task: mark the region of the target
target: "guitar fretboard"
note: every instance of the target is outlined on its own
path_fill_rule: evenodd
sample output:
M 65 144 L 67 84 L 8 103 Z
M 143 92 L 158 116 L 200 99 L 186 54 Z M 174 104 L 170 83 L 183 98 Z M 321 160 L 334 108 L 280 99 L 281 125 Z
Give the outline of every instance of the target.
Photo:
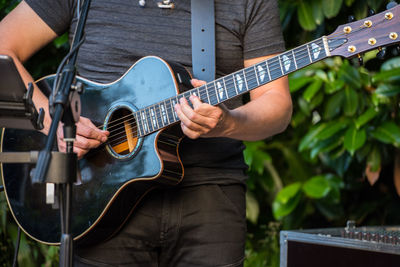
M 180 98 L 185 97 L 190 103 L 189 98 L 192 94 L 198 96 L 202 102 L 212 105 L 217 105 L 227 100 L 245 93 L 311 64 L 327 57 L 324 42 L 324 36 L 314 41 L 298 47 L 256 64 L 215 80 L 204 85 L 187 91 L 183 93 L 139 110 L 134 114 L 137 124 L 139 138 L 168 126 L 179 121 L 179 118 L 174 110 L 175 104 L 179 103 Z

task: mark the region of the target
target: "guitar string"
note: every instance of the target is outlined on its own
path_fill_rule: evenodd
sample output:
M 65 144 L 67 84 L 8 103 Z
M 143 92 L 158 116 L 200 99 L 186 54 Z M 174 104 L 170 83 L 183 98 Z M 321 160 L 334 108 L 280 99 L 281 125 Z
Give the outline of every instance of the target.
M 323 38 L 312 41 L 301 46 L 288 51 L 281 54 L 277 56 L 256 64 L 253 67 L 257 66 L 264 63 L 268 64 L 268 61 L 273 61 L 275 58 L 277 62 L 272 62 L 271 66 L 268 70 L 270 72 L 275 70 L 282 69 L 282 67 L 281 63 L 279 59 L 280 57 L 297 49 L 301 52 L 307 50 L 306 54 L 308 54 L 306 56 L 302 57 L 298 60 L 296 61 L 295 55 L 294 58 L 295 62 L 300 61 L 306 58 L 311 55 L 308 53 L 321 51 L 324 49 L 320 48 L 319 50 L 313 49 L 310 51 L 308 47 L 309 44 L 316 43 L 320 42 L 322 39 L 322 45 L 323 43 Z M 207 86 L 208 82 L 207 84 L 190 90 L 184 93 L 180 94 L 181 96 L 186 98 L 185 94 L 188 92 L 192 92 L 196 89 L 200 94 L 199 98 L 202 99 L 201 93 L 202 95 L 202 92 L 204 97 L 206 92 L 207 96 L 208 97 L 203 99 L 208 99 L 209 97 Z M 231 79 L 230 83 L 232 80 L 235 87 L 233 91 L 236 91 L 236 85 L 233 77 L 236 73 L 242 72 L 245 76 L 246 74 L 246 70 L 248 70 L 252 67 L 248 67 L 248 68 L 243 69 L 228 75 L 220 78 L 214 81 L 214 88 L 215 90 L 215 82 L 216 82 L 221 79 L 224 83 L 224 79 L 227 78 Z M 131 116 L 134 117 L 128 121 L 133 120 L 134 124 L 138 127 L 138 123 L 137 123 L 134 115 L 136 114 L 137 115 L 140 110 L 138 111 L 130 114 L 126 116 L 122 117 L 110 122 L 110 124 L 128 117 Z M 328 40 L 334 39 L 331 37 L 343 36 L 347 34 L 341 33 L 335 33 L 337 34 L 332 34 L 326 37 L 327 41 Z M 146 109 L 153 107 L 156 109 L 155 114 L 157 114 L 157 106 L 155 105 L 160 105 L 159 102 L 147 107 L 146 107 L 142 109 L 146 114 Z M 169 112 L 165 111 L 165 114 L 163 113 L 159 110 L 159 112 L 161 116 L 160 117 L 156 117 L 157 120 L 166 115 L 168 119 L 169 119 Z M 164 100 L 164 105 L 166 101 L 170 101 L 170 103 L 171 103 L 173 99 L 178 100 L 179 94 L 178 96 L 172 97 Z M 256 73 L 256 70 L 254 70 L 254 76 L 252 78 L 249 74 L 249 77 L 246 76 L 245 78 L 250 79 L 254 79 L 254 78 L 255 77 L 259 77 L 259 74 Z M 353 31 L 353 33 L 357 32 L 366 28 L 366 26 L 362 26 Z M 273 63 L 276 63 L 277 66 L 279 62 L 279 68 L 271 69 L 272 66 L 274 66 Z M 225 93 L 229 96 L 228 92 L 229 88 L 226 87 L 226 80 L 225 83 Z M 135 137 L 137 136 L 137 131 L 131 133 L 132 136 Z M 140 116 L 138 116 L 138 122 L 143 123 L 143 122 Z M 217 97 L 217 101 L 218 101 L 217 92 L 214 90 L 215 96 Z M 175 119 L 174 111 L 171 111 L 172 115 Z M 120 138 L 116 139 L 112 140 L 113 141 L 117 141 L 122 139 Z M 96 126 L 99 128 L 103 128 L 104 124 L 100 126 Z M 299 50 L 303 47 L 306 47 L 303 51 Z M 313 64 L 312 60 L 310 61 L 308 65 Z M 127 135 L 126 135 L 121 138 L 127 139 Z M 284 67 L 287 60 L 283 61 Z M 257 80 L 257 84 L 261 85 L 263 84 L 259 84 L 258 79 Z M 267 74 L 264 70 L 263 73 L 265 75 Z M 152 126 L 154 131 L 157 131 L 153 128 L 157 128 Z M 117 134 L 117 135 L 121 133 L 124 134 L 124 132 L 121 132 Z M 173 124 L 169 120 L 169 124 Z M 118 143 L 120 144 L 125 142 L 127 141 L 122 141 L 124 142 Z M 147 118 L 146 124 L 148 123 L 148 119 Z M 112 127 L 116 127 L 118 123 L 117 124 Z M 117 129 L 112 130 L 116 132 Z M 151 132 L 147 133 L 145 134 L 150 134 Z M 270 79 L 267 83 L 271 81 Z M 298 69 L 297 67 L 296 70 Z
M 255 66 L 261 65 L 263 63 L 267 63 L 268 65 L 268 60 L 272 60 L 275 59 L 279 62 L 278 60 L 280 56 L 305 46 L 305 50 L 309 50 L 308 49 L 308 45 L 314 43 L 318 43 L 320 42 L 322 38 L 315 40 L 293 49 L 281 54 L 281 55 L 274 57 L 254 65 Z M 341 32 L 337 33 L 334 33 L 328 36 L 327 37 L 328 40 L 333 39 L 332 37 L 338 36 L 342 36 L 346 35 L 345 33 Z M 352 33 L 357 32 L 366 28 L 368 28 L 364 25 L 362 25 Z M 127 116 L 117 119 L 114 121 L 110 122 L 110 123 L 122 120 L 126 117 L 131 115 L 127 115 Z M 243 69 L 236 72 L 245 72 L 243 71 L 252 67 L 250 67 Z M 377 24 L 381 24 L 380 23 L 385 20 L 383 18 L 382 20 L 377 22 Z M 156 105 L 159 103 L 156 103 L 152 105 L 153 106 L 157 109 Z M 143 108 L 144 110 L 150 108 L 151 106 L 150 106 Z M 232 74 L 225 76 L 226 77 L 234 75 L 234 73 L 232 73 Z M 102 128 L 105 126 L 103 125 L 99 126 L 98 127 L 98 128 Z M 222 77 L 214 81 L 218 81 L 219 79 L 223 79 L 224 77 Z M 162 117 L 157 117 L 157 120 L 161 118 Z M 283 63 L 284 63 L 285 66 L 286 59 Z M 141 121 L 141 119 L 139 116 L 139 121 Z M 323 50 L 322 47 L 319 51 Z M 301 53 L 298 55 L 301 57 Z M 311 50 L 314 52 L 315 49 Z M 278 63 L 274 62 L 272 62 L 276 64 Z M 323 41 L 322 39 L 322 43 L 323 45 Z M 184 93 L 180 94 L 183 95 Z M 198 88 L 201 89 L 201 88 L 202 87 Z M 165 101 L 168 99 L 164 100 Z
M 115 134 L 113 134 L 113 139 L 109 141 L 112 142 L 117 142 L 121 140 L 122 139 L 124 139 L 124 141 L 120 143 L 114 144 L 114 146 L 122 143 L 126 142 L 127 134 L 123 131 L 122 131 Z M 204 87 L 206 86 L 202 86 L 197 88 L 195 88 L 182 94 L 181 93 L 182 97 L 187 97 L 184 95 L 190 92 L 198 90 L 200 94 L 199 98 L 200 97 L 202 100 L 205 96 L 206 92 L 200 87 Z M 262 76 L 258 73 L 257 75 L 256 70 L 250 70 L 251 72 L 252 73 L 245 76 L 254 83 L 256 82 L 255 78 L 253 77 L 257 77 Z M 272 59 L 276 59 L 275 65 L 271 63 L 270 72 L 276 70 L 281 69 L 281 62 L 280 64 L 278 60 L 278 57 L 274 58 L 270 58 Z M 155 109 L 154 114 L 160 113 L 161 116 L 156 116 L 150 120 L 155 120 L 160 121 L 160 120 L 163 115 L 159 107 L 158 109 L 156 105 L 160 105 L 156 103 L 154 106 Z M 309 50 L 306 46 L 306 48 L 302 50 L 307 50 L 306 55 L 307 56 L 301 57 L 297 61 L 301 64 L 301 60 L 305 58 L 309 57 Z M 225 83 L 225 87 L 226 87 L 226 84 L 231 85 L 235 84 L 234 83 L 233 78 L 229 76 L 229 78 Z M 129 116 L 133 117 L 130 119 L 126 121 L 128 122 L 135 122 L 134 114 L 130 114 L 126 116 L 124 116 L 124 118 L 128 118 Z M 123 126 L 116 129 L 110 130 L 110 134 L 117 131 L 125 127 Z M 319 52 L 323 50 L 322 48 L 317 49 L 319 50 L 314 49 L 310 52 L 316 53 L 314 52 Z M 137 131 L 136 130 L 131 133 L 132 137 L 136 137 Z M 251 67 L 238 71 L 244 73 L 246 69 L 248 71 L 253 67 Z M 122 123 L 118 123 L 107 129 L 110 129 L 119 125 Z M 156 126 L 154 126 L 154 122 L 152 126 L 155 130 L 158 127 L 156 122 Z M 236 92 L 236 89 L 229 88 L 225 88 L 227 90 L 231 89 Z M 266 62 L 265 61 L 254 65 L 255 66 Z M 265 70 L 264 69 L 263 73 L 265 76 L 267 74 Z M 147 107 L 143 109 L 149 109 L 151 106 Z M 122 137 L 118 138 L 117 138 L 121 133 Z M 279 63 L 279 67 L 274 69 L 275 66 L 278 66 Z M 141 117 L 138 122 L 142 122 Z M 119 118 L 119 119 L 111 122 L 114 122 L 123 118 Z M 137 123 L 135 123 L 137 128 L 138 127 Z M 285 60 L 284 63 L 288 61 L 289 60 Z M 217 98 L 216 94 L 218 93 L 215 93 L 215 97 Z M 165 113 L 165 116 L 169 116 Z M 215 82 L 219 81 L 217 79 Z M 178 98 L 176 97 L 178 96 L 174 97 L 172 98 Z M 234 76 L 232 75 L 227 75 L 230 76 Z M 317 43 L 319 42 L 315 42 L 313 43 Z M 289 53 L 291 52 L 286 52 Z M 159 112 L 156 111 L 158 110 Z
M 113 134 L 113 138 L 110 139 L 110 143 L 113 142 L 117 142 L 123 139 L 123 142 L 120 143 L 123 143 L 127 141 L 125 141 L 127 138 L 127 134 L 123 131 Z M 153 123 L 152 127 L 154 132 L 158 129 L 157 123 L 153 122 L 156 120 L 160 121 L 160 117 L 156 115 L 156 117 L 150 119 Z M 259 76 L 255 72 L 253 75 L 245 76 L 249 79 L 253 79 L 252 82 L 254 83 L 256 82 L 254 78 L 255 76 Z M 130 134 L 134 137 L 136 137 L 137 133 L 137 128 Z M 120 127 L 111 131 L 109 132 L 115 132 L 125 127 Z M 202 92 L 203 94 L 203 95 L 199 97 L 202 98 L 202 96 L 204 96 L 204 92 L 199 91 L 201 95 Z M 131 122 L 135 119 L 133 118 L 128 121 Z M 158 113 L 157 110 L 153 113 L 156 114 Z M 120 125 L 121 123 L 117 124 L 113 126 L 116 127 L 116 125 Z M 129 116 L 134 117 L 131 113 Z M 119 135 L 123 135 L 121 137 L 117 136 Z M 155 109 L 160 109 L 156 107 L 155 107 Z M 135 127 L 138 127 L 137 123 Z M 186 97 L 185 95 L 181 97 Z M 117 143 L 116 145 L 121 144 Z M 314 51 L 312 52 L 315 52 L 315 48 Z M 321 51 L 322 49 L 318 50 Z M 233 78 L 230 79 L 233 80 Z M 198 89 L 201 90 L 201 88 Z M 141 122 L 141 120 L 138 121 Z
M 215 91 L 211 91 L 203 85 L 197 88 L 195 88 L 181 94 L 180 93 L 181 98 L 184 97 L 186 98 L 191 92 L 196 91 L 200 92 L 199 98 L 206 100 L 207 93 L 213 93 L 212 98 L 218 100 L 217 93 Z M 268 73 L 267 70 L 259 71 L 255 74 L 256 70 L 249 66 L 250 70 L 248 68 L 239 71 L 240 74 L 245 73 L 245 77 L 253 83 L 257 82 L 258 83 L 255 77 L 259 77 L 263 75 L 267 76 Z M 225 84 L 225 91 L 236 91 L 237 88 L 226 88 L 235 84 L 235 82 L 233 79 L 234 73 L 224 77 L 224 79 L 220 78 L 215 81 L 216 83 L 221 82 Z M 152 107 L 156 109 L 156 113 L 160 114 L 162 116 L 156 116 L 155 119 L 160 120 L 163 116 L 163 112 L 161 111 L 159 106 L 162 101 L 146 107 L 140 110 L 152 109 Z M 277 70 L 281 71 L 281 65 L 278 58 L 274 58 L 276 62 L 271 63 L 269 66 L 269 72 L 273 72 Z M 134 115 L 130 114 L 112 121 L 110 121 L 110 124 L 114 124 L 110 127 L 108 127 L 108 131 L 109 130 L 120 125 L 122 123 L 115 123 L 115 122 L 126 119 L 128 117 Z M 177 100 L 178 96 L 176 96 L 171 98 L 163 100 L 166 101 Z M 306 57 L 301 57 L 299 55 L 296 61 L 299 63 Z M 260 65 L 267 62 L 262 62 L 254 65 L 253 67 Z M 291 60 L 284 60 L 284 64 Z M 142 121 L 140 115 L 138 121 Z M 105 126 L 103 125 L 97 127 L 102 128 Z M 111 131 L 114 131 L 122 128 L 116 129 Z M 322 50 L 324 49 L 319 49 L 318 52 Z M 137 115 L 140 112 L 135 112 Z M 248 81 L 247 84 L 251 84 Z M 306 54 L 308 55 L 308 50 Z M 234 93 L 236 97 L 236 92 Z M 250 75 L 248 72 L 250 71 Z M 216 90 L 215 86 L 213 86 Z
M 274 57 L 244 69 L 242 69 L 233 73 L 215 80 L 215 82 L 224 78 L 229 79 L 229 76 L 233 76 L 234 74 L 243 72 L 252 68 L 252 67 L 260 65 L 264 63 L 269 63 L 266 61 L 271 61 L 275 60 L 275 62 L 271 62 L 269 65 L 269 69 L 271 73 L 271 71 L 279 70 L 281 67 L 279 61 L 279 56 L 275 56 L 277 57 Z M 298 56 L 299 59 L 296 61 L 300 61 L 308 56 L 303 57 L 304 54 L 308 54 L 308 49 L 306 46 L 304 50 L 298 50 L 305 53 L 299 53 Z M 252 79 L 256 76 L 258 77 L 262 75 L 258 75 L 260 74 L 255 75 L 251 74 L 251 75 L 245 77 L 248 78 Z M 119 118 L 115 120 L 110 122 L 111 123 L 121 120 L 130 115 L 127 115 L 127 116 Z M 146 107 L 141 110 L 143 110 L 151 108 L 151 107 L 156 105 L 159 103 L 154 104 Z M 293 49 L 293 50 L 301 48 L 309 44 L 305 44 L 295 49 Z M 166 101 L 175 98 L 179 97 L 178 96 L 167 99 L 163 100 Z M 291 50 L 288 51 L 281 54 L 283 55 L 289 53 L 290 53 Z M 101 126 L 97 126 L 97 128 L 102 128 L 105 126 L 103 125 L 99 125 Z M 180 93 L 181 96 L 188 92 L 190 92 L 188 91 L 181 94 Z M 190 91 L 198 89 L 196 88 L 195 88 L 190 90 Z M 286 60 L 282 63 L 285 63 L 289 60 Z M 198 87 L 200 89 L 205 85 Z M 314 42 L 316 42 L 317 43 L 321 41 L 320 40 Z M 320 48 L 318 51 L 324 50 Z M 264 70 L 265 74 L 268 72 Z M 228 85 L 232 85 L 232 82 L 231 84 Z M 322 46 L 322 41 L 321 44 Z M 159 116 L 158 119 L 160 118 Z
M 243 73 L 245 78 L 246 78 L 253 81 L 251 82 L 255 82 L 254 77 L 257 77 L 257 86 L 260 85 L 258 79 L 261 75 L 266 75 L 266 71 L 265 70 L 256 72 L 258 71 L 255 68 L 259 65 L 266 63 L 266 64 L 269 68 L 268 67 L 269 72 L 273 72 L 275 70 L 281 69 L 281 74 L 283 69 L 282 65 L 282 62 L 285 67 L 286 63 L 286 62 L 291 61 L 290 59 L 282 61 L 280 59 L 281 56 L 283 57 L 285 54 L 289 54 L 291 52 L 293 53 L 296 49 L 299 51 L 303 52 L 306 50 L 308 51 L 302 55 L 306 54 L 310 56 L 309 52 L 310 53 L 308 45 L 311 43 L 316 43 L 322 45 L 324 40 L 320 39 L 319 39 L 303 45 L 297 48 L 295 48 L 284 53 L 280 55 L 256 64 L 252 66 L 238 71 L 227 76 L 223 77 L 220 78 L 210 83 L 214 83 L 214 91 L 215 92 L 211 91 L 209 92 L 214 93 L 214 97 L 215 97 L 218 103 L 219 100 L 217 100 L 221 98 L 217 96 L 218 94 L 215 90 L 216 90 L 215 85 L 218 81 L 218 80 L 222 80 L 222 81 L 225 85 L 223 89 L 225 92 L 225 97 L 228 97 L 229 95 L 228 91 L 233 88 L 227 88 L 227 84 L 232 87 L 232 81 L 234 84 L 233 76 L 235 76 L 235 73 Z M 154 108 L 153 113 L 157 116 L 153 116 L 150 120 L 156 120 L 155 124 L 154 121 L 152 126 L 153 130 L 152 132 L 156 131 L 159 127 L 158 122 L 161 120 L 162 123 L 162 117 L 164 117 L 164 123 L 165 121 L 165 117 L 167 116 L 169 117 L 167 112 L 163 112 L 161 111 L 159 105 L 160 102 L 152 105 L 143 109 L 146 113 L 146 109 L 151 109 L 152 107 Z M 206 100 L 205 96 L 206 96 L 204 93 L 206 93 L 208 99 L 209 97 L 208 93 L 207 91 L 207 86 L 202 86 L 197 88 L 191 89 L 190 91 L 181 94 L 181 97 L 188 97 L 187 94 L 189 92 L 189 97 L 193 91 L 197 90 L 200 94 L 199 98 L 202 99 L 204 98 Z M 114 135 L 114 139 L 111 141 L 117 141 L 121 140 L 121 138 L 117 139 L 115 139 L 115 137 L 122 133 L 122 139 L 127 139 L 126 138 L 126 134 L 124 132 L 120 132 Z M 297 54 L 300 60 L 296 60 L 296 56 L 291 56 L 295 60 L 296 64 L 302 60 L 308 56 L 306 56 L 302 57 L 301 53 Z M 313 53 L 322 51 L 323 49 L 319 47 L 320 48 L 316 51 L 315 47 L 310 51 Z M 125 117 L 125 118 L 130 116 L 134 117 L 128 121 L 135 120 L 134 115 L 135 114 L 130 114 L 126 116 Z M 171 103 L 171 99 L 175 99 L 178 100 L 178 96 L 169 99 L 163 100 L 165 101 L 169 100 Z M 143 122 L 140 116 L 138 117 L 138 122 L 140 123 Z M 109 132 L 114 132 L 124 127 L 120 127 Z M 133 133 L 132 131 L 132 136 L 136 136 L 137 132 L 138 131 L 134 131 Z M 354 31 L 357 31 L 361 30 L 366 27 L 363 27 L 363 26 L 358 29 Z M 123 119 L 124 118 L 120 118 L 116 120 L 111 122 L 112 123 L 119 120 Z M 271 62 L 269 67 L 268 65 L 269 61 L 274 61 L 275 59 L 275 62 Z M 115 127 L 119 124 L 116 124 L 109 128 L 110 129 L 113 127 Z M 340 32 L 339 36 L 345 34 L 341 33 Z M 137 128 L 138 127 L 138 123 L 135 123 Z M 233 91 L 237 90 L 235 85 L 235 87 Z M 335 36 L 335 34 L 333 34 L 329 36 Z M 273 68 L 278 66 L 279 64 L 279 68 Z M 249 75 L 248 76 L 247 72 L 250 71 Z M 146 123 L 147 125 L 148 123 L 148 117 Z M 206 92 L 203 88 L 202 87 L 206 88 Z M 173 113 L 172 116 L 176 117 Z M 326 39 L 331 39 L 331 37 L 330 37 Z M 160 113 L 160 116 L 156 115 Z M 251 70 L 252 67 L 255 69 Z M 245 83 L 249 84 L 247 81 Z M 164 127 L 166 126 L 163 126 L 160 128 Z M 302 48 L 305 47 L 304 49 Z M 261 72 L 262 74 L 259 73 Z M 138 113 L 137 111 L 136 114 Z
M 276 61 L 271 63 L 271 67 L 268 68 L 269 72 L 273 72 L 275 70 L 279 69 L 279 67 L 282 69 L 282 65 L 279 63 L 283 63 L 283 67 L 288 60 L 283 61 L 278 59 L 286 54 L 289 54 L 297 49 L 299 51 L 304 52 L 306 49 L 307 51 L 305 54 L 311 55 L 308 53 L 314 53 L 320 51 L 325 50 L 320 47 L 317 51 L 313 48 L 310 52 L 309 45 L 315 43 L 319 44 L 325 48 L 323 37 L 322 38 L 312 41 L 301 46 L 285 52 L 277 56 L 256 64 L 247 68 L 238 71 L 234 73 L 224 77 L 218 79 L 210 83 L 214 83 L 214 90 L 209 92 L 213 93 L 214 97 L 217 101 L 217 104 L 228 99 L 223 99 L 223 101 L 217 100 L 220 99 L 217 95 L 215 83 L 221 80 L 225 84 L 225 88 L 224 88 L 227 96 L 229 96 L 228 90 L 231 88 L 227 88 L 226 84 L 231 86 L 234 78 L 231 78 L 237 73 L 244 73 L 244 78 L 254 79 L 252 67 L 254 67 L 265 63 L 267 64 L 271 61 Z M 157 116 L 150 119 L 156 119 L 158 122 L 164 114 L 160 110 L 159 105 L 160 102 L 147 107 L 142 109 L 146 112 L 146 109 L 154 108 L 156 114 L 160 113 L 161 116 Z M 189 91 L 189 97 L 193 91 L 197 89 L 197 91 L 204 95 L 200 95 L 200 98 L 206 100 L 204 93 L 202 86 L 181 94 L 181 96 L 186 98 Z M 328 41 L 341 36 L 350 35 L 343 32 L 339 32 L 329 35 L 330 36 L 325 36 Z M 368 27 L 362 24 L 360 27 L 355 29 L 351 34 L 353 34 L 368 28 Z M 300 59 L 296 61 L 296 56 L 293 57 L 296 63 L 307 57 L 307 55 L 303 57 L 301 53 L 299 53 L 298 56 Z M 384 20 L 383 18 L 373 25 L 378 25 L 382 23 Z M 259 78 L 260 74 L 254 69 L 254 75 Z M 156 129 L 152 131 L 158 130 L 155 128 L 161 128 L 166 126 L 159 127 L 152 125 L 152 127 Z M 139 123 L 143 123 L 142 119 L 143 118 L 139 117 Z M 180 97 L 178 96 L 171 98 L 176 100 Z M 249 70 L 251 72 L 249 76 L 246 75 Z M 148 124 L 149 117 L 144 123 Z M 279 64 L 278 68 L 274 69 L 278 64 Z M 257 78 L 258 87 L 260 85 Z M 231 83 L 229 85 L 225 80 Z M 167 99 L 163 101 L 166 101 L 171 99 Z M 208 91 L 206 88 L 206 94 Z M 305 47 L 305 49 L 302 48 Z M 265 71 L 262 72 L 265 73 Z

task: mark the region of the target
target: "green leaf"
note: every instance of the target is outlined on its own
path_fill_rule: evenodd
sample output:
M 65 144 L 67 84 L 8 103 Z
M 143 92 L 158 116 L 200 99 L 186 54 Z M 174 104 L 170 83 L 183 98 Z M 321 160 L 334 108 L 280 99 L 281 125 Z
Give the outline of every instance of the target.
M 293 93 L 297 91 L 315 79 L 311 77 L 291 77 L 289 80 L 289 84 L 290 92 Z
M 336 16 L 339 12 L 342 5 L 342 0 L 323 0 L 323 9 L 324 13 L 327 18 L 332 18 Z
M 303 94 L 303 98 L 308 102 L 310 102 L 312 99 L 320 89 L 323 83 L 323 81 L 318 79 L 319 80 L 314 81 L 312 84 L 307 87 Z
M 367 160 L 367 164 L 371 167 L 371 171 L 374 172 L 378 171 L 380 169 L 381 163 L 381 157 L 380 152 L 377 146 L 374 146 L 370 154 L 368 155 Z
M 276 219 L 280 219 L 285 216 L 286 216 L 292 212 L 297 206 L 301 197 L 300 190 L 302 185 L 299 181 L 283 188 L 277 195 L 274 201 L 272 206 L 273 210 L 273 214 Z
M 307 134 L 301 139 L 299 146 L 299 151 L 302 151 L 306 149 L 306 148 L 310 148 L 316 141 L 315 137 L 328 126 L 326 123 L 321 123 L 311 128 Z
M 325 128 L 317 134 L 315 135 L 315 139 L 318 140 L 324 140 L 332 136 L 337 133 L 341 130 L 348 126 L 346 121 L 332 121 L 328 123 L 327 123 Z
M 264 161 L 271 161 L 271 157 L 268 153 L 263 150 L 265 147 L 265 143 L 262 141 L 259 141 L 255 142 L 245 142 L 246 148 L 244 151 L 244 156 L 246 164 L 248 165 L 250 170 L 252 170 L 256 171 L 260 175 L 264 173 Z
M 382 142 L 387 144 L 391 144 L 397 147 L 400 147 L 400 127 L 395 123 L 391 121 L 386 121 L 376 129 L 370 133 L 376 139 Z
M 336 135 L 332 137 L 317 143 L 317 144 L 313 146 L 310 153 L 310 157 L 313 159 L 320 153 L 328 152 L 340 146 L 343 142 L 343 141 L 341 136 L 336 136 Z
M 358 130 L 355 126 L 351 126 L 346 132 L 344 142 L 344 146 L 349 153 L 353 156 L 355 151 L 363 146 L 366 140 L 366 132 L 364 128 Z
M 372 77 L 372 81 L 373 83 L 382 82 L 394 81 L 398 81 L 400 78 L 400 68 L 397 68 L 393 69 L 382 71 L 376 74 Z
M 344 87 L 345 83 L 345 81 L 340 79 L 337 79 L 333 81 L 325 84 L 325 92 L 329 94 L 331 94 L 338 91 Z
M 379 85 L 375 91 L 375 93 L 379 96 L 386 96 L 388 97 L 396 95 L 400 93 L 400 86 L 387 83 L 383 83 Z
M 316 176 L 304 183 L 303 188 L 302 188 L 306 195 L 311 198 L 318 199 L 325 197 L 330 192 L 331 188 L 331 186 L 324 176 L 320 175 L 321 176 Z
M 400 69 L 400 57 L 394 57 L 396 58 L 389 59 L 384 62 L 381 67 L 381 71 L 387 71 L 395 69 Z
M 259 215 L 259 211 L 260 211 L 258 202 L 254 195 L 250 192 L 248 191 L 246 194 L 246 218 L 251 222 L 254 224 L 257 224 L 257 222 Z
M 371 107 L 359 117 L 356 119 L 355 124 L 356 128 L 358 129 L 374 118 L 378 113 L 378 112 L 375 108 Z
M 314 0 L 312 4 L 312 12 L 314 20 L 317 25 L 321 25 L 321 24 L 324 20 L 324 15 L 322 9 L 322 0 Z
M 345 81 L 346 84 L 352 88 L 355 89 L 361 88 L 362 82 L 361 84 L 361 79 L 359 71 L 354 67 L 350 65 L 346 60 L 345 62 L 341 67 L 339 71 L 338 77 L 344 81 Z
M 344 111 L 345 115 L 349 116 L 353 116 L 356 112 L 358 107 L 358 96 L 355 90 L 349 87 L 346 87 L 344 90 L 345 93 L 344 98 Z
M 313 15 L 312 7 L 309 3 L 305 1 L 301 1 L 299 4 L 297 11 L 298 19 L 300 24 L 302 28 L 306 30 L 311 31 L 316 29 L 316 24 Z
M 324 111 L 324 116 L 323 114 L 324 119 L 328 119 L 328 120 L 333 118 L 340 113 L 343 104 L 344 96 L 344 91 L 339 91 L 329 98 L 328 102 L 326 104 Z
M 67 32 L 65 33 L 59 37 L 54 40 L 53 42 L 56 48 L 59 48 L 64 45 L 68 45 L 68 34 Z
M 350 7 L 354 2 L 356 0 L 345 0 L 345 2 L 346 6 Z

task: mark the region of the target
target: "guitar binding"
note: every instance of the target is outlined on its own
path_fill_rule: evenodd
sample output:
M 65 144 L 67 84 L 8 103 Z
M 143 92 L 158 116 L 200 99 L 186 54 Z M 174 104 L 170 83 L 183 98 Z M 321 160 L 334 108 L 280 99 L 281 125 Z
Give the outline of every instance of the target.
M 106 145 L 106 149 L 111 156 L 119 160 L 127 160 L 133 158 L 140 149 L 143 142 L 143 137 L 139 137 L 138 132 L 137 123 L 134 114 L 138 109 L 130 103 L 119 103 L 118 105 L 114 105 L 108 112 L 102 129 L 110 132 Z

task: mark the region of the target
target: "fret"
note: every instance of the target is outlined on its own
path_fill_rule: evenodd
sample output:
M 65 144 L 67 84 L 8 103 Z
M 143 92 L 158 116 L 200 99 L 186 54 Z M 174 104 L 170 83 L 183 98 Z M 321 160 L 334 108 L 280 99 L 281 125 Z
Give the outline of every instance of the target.
M 157 123 L 159 129 L 163 128 L 165 125 L 163 123 L 161 111 L 161 108 L 160 103 L 156 103 L 158 104 L 155 104 L 155 111 Z
M 246 77 L 245 70 L 243 69 L 242 71 L 245 84 L 246 88 L 246 92 L 247 91 L 249 90 Z
M 258 82 L 256 78 L 257 74 L 256 75 L 254 68 L 252 67 L 250 67 L 244 70 L 246 82 L 247 88 L 247 90 L 250 90 L 258 87 L 259 86 Z
M 215 85 L 218 98 L 218 102 L 220 103 L 226 100 L 227 99 L 226 92 L 223 87 L 221 81 L 217 80 L 219 81 L 214 81 L 214 85 Z
M 257 72 L 256 67 L 256 65 L 254 65 L 253 68 L 254 68 L 254 72 L 256 77 L 258 87 L 260 84 L 260 83 Z
M 144 134 L 148 134 L 150 132 L 147 120 L 146 119 L 145 109 L 144 111 L 143 108 L 140 112 L 141 120 L 142 121 L 144 130 Z
M 175 122 L 179 120 L 179 119 L 175 110 L 175 108 L 174 108 L 177 103 L 177 98 L 175 97 L 171 99 L 171 104 L 172 104 L 171 106 L 173 118 L 173 122 Z
M 166 105 L 166 109 L 168 120 L 169 118 L 169 123 L 171 124 L 175 122 L 176 122 L 175 117 L 175 112 L 174 105 L 171 98 L 169 98 L 164 101 Z
M 155 106 L 153 106 L 149 108 L 150 110 L 151 119 L 153 128 L 153 130 L 159 129 L 161 127 L 159 127 L 156 115 Z
M 138 137 L 145 135 L 143 133 L 143 131 L 141 121 L 139 119 L 137 112 L 133 113 L 134 118 L 135 118 L 138 131 Z
M 281 72 L 283 76 L 284 73 L 282 65 L 281 59 L 278 55 L 278 59 L 281 71 Z
M 275 58 L 267 59 L 269 68 L 270 66 L 269 72 L 270 70 L 271 80 L 274 80 L 283 76 L 283 75 L 280 63 L 279 57 L 273 57 Z
M 211 103 L 208 91 L 207 86 L 207 85 L 206 83 L 203 87 L 202 85 L 203 90 L 205 90 L 207 96 L 207 100 L 208 102 L 206 103 L 210 104 L 211 104 Z
M 200 87 L 195 88 L 196 92 L 197 90 L 197 95 L 202 102 L 204 102 L 208 99 L 203 98 L 206 96 L 202 96 L 200 91 Z
M 312 62 L 311 54 L 309 49 L 308 44 L 304 45 L 306 46 L 310 61 L 311 64 Z
M 293 49 L 296 60 L 295 60 L 297 68 L 302 68 L 311 64 L 312 63 L 311 58 L 309 52 L 305 52 L 309 50 L 308 49 L 306 45 L 303 45 L 303 46 Z
M 227 87 L 226 86 L 224 77 L 220 78 L 222 79 L 223 85 L 225 92 L 226 97 L 228 100 L 229 96 L 227 91 Z
M 287 52 L 280 56 L 283 67 L 283 73 L 286 74 L 287 74 L 296 70 L 296 67 L 294 63 L 294 60 L 292 52 Z
M 145 113 L 146 116 L 145 116 L 148 123 L 149 132 L 153 132 L 154 131 L 153 122 L 151 117 L 151 113 L 149 108 L 148 107 L 144 109 Z
M 167 111 L 166 110 L 166 106 L 165 108 L 166 104 L 164 100 L 162 104 L 160 104 L 160 106 L 161 116 L 163 121 L 163 125 L 165 126 L 170 124 L 170 120 L 169 120 Z
M 219 103 L 218 101 L 218 97 L 216 92 L 216 88 L 215 87 L 214 82 L 212 82 L 208 84 L 208 91 L 210 99 L 210 103 L 211 105 L 215 105 Z
M 260 84 L 264 84 L 269 81 L 268 77 L 267 76 L 267 72 L 265 68 L 264 66 L 263 68 L 264 62 L 262 62 L 261 63 L 254 65 L 257 71 L 258 82 L 259 80 Z
M 232 76 L 232 78 L 234 85 L 236 93 L 236 95 L 240 95 L 239 94 L 237 87 L 235 78 L 234 74 L 230 75 Z
M 268 60 L 266 60 L 265 63 L 268 75 L 269 79 L 270 82 L 271 80 L 271 76 L 268 64 Z
M 234 97 L 238 95 L 235 84 L 235 81 L 233 75 L 229 75 L 228 77 L 227 75 L 225 80 L 224 78 L 224 82 L 227 92 L 228 98 L 230 98 Z
M 297 64 L 294 53 L 294 50 L 291 50 L 292 55 L 295 66 L 296 69 L 298 69 Z

